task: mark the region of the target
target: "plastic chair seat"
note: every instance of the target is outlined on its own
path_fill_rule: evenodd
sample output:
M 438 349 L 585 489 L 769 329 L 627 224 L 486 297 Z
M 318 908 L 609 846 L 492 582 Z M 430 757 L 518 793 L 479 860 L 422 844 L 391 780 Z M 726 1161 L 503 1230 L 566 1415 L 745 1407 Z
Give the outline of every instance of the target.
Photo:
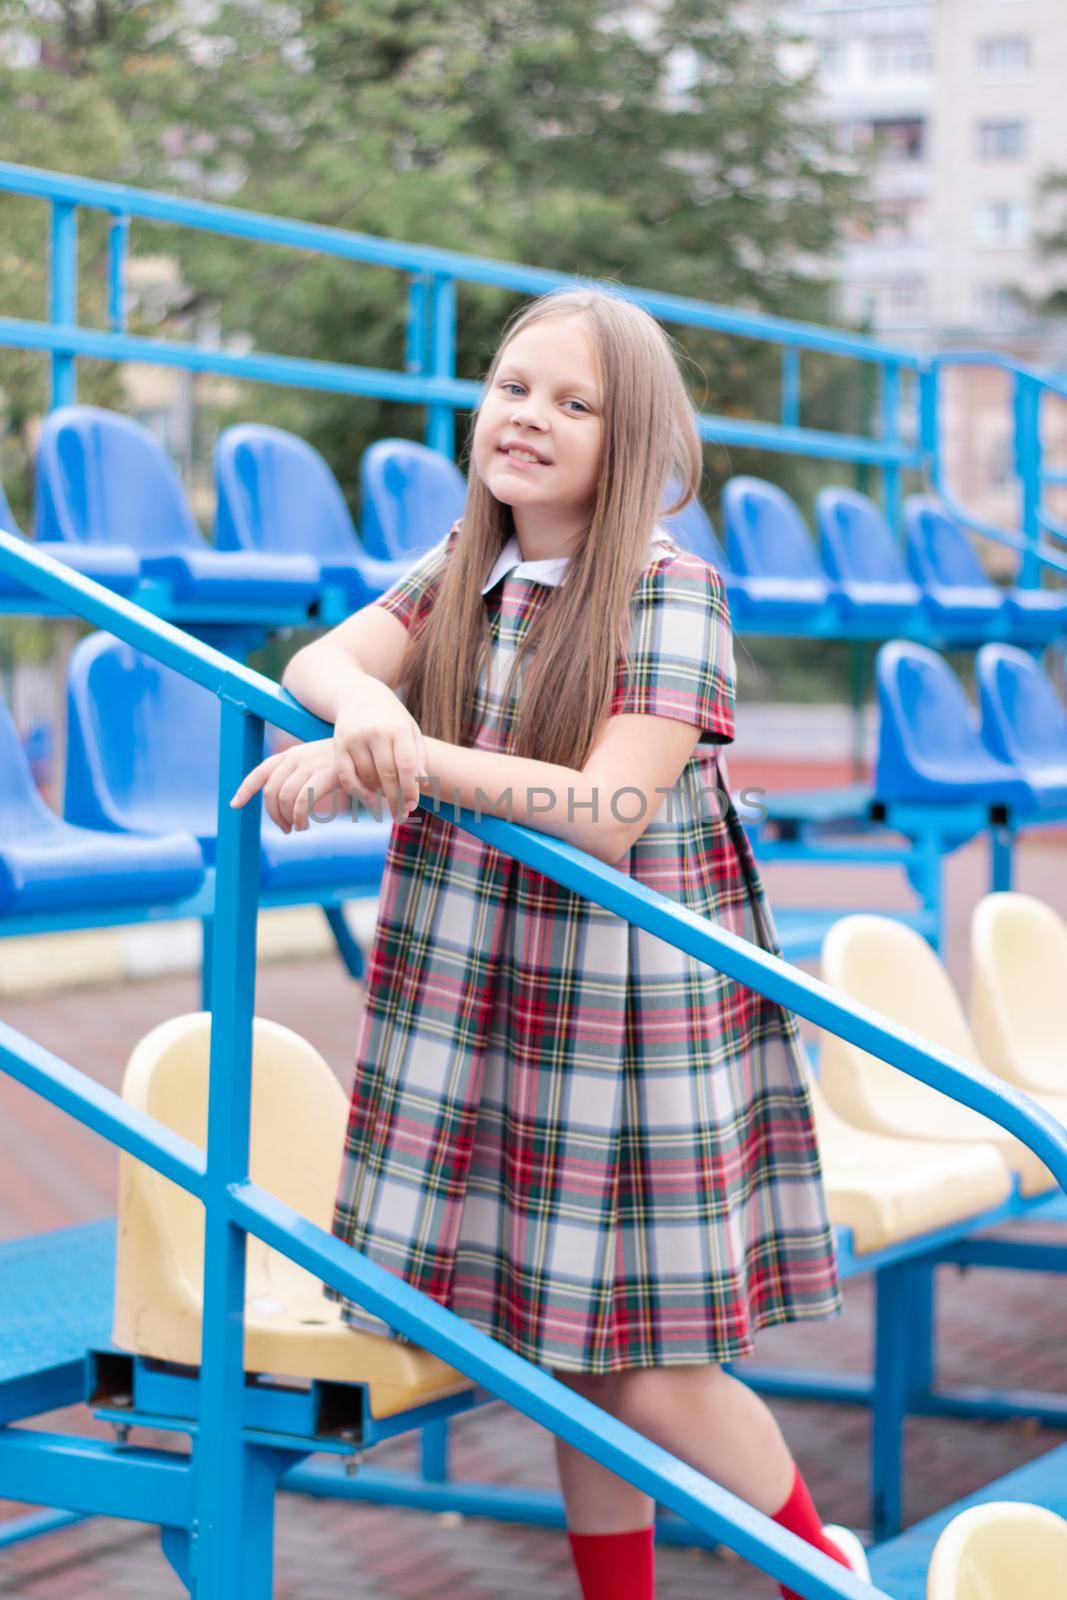
M 49 813 L 42 803 L 41 814 L 21 827 L 9 815 L 3 815 L 3 839 L 0 845 L 0 912 L 10 916 L 100 908 L 162 904 L 180 901 L 196 893 L 204 881 L 203 859 L 194 839 L 187 833 L 169 833 L 161 837 L 122 836 L 76 827 Z
M 988 1212 L 1008 1200 L 1012 1189 L 1011 1174 L 999 1150 L 989 1142 L 964 1145 L 885 1136 L 850 1125 L 837 1115 L 813 1082 L 813 1098 L 826 1194 L 832 1224 L 852 1230 L 852 1246 L 857 1255 L 877 1251 Z
M 907 535 L 908 564 L 912 577 L 921 585 L 933 621 L 947 634 L 988 636 L 999 629 L 1006 616 L 1007 599 L 983 568 L 967 531 L 959 525 L 933 496 L 909 496 L 905 502 L 905 523 Z
M 163 836 L 118 837 L 111 832 L 77 826 L 56 816 L 45 803 L 33 779 L 28 759 L 6 705 L 0 704 L 0 913 L 10 916 L 175 902 L 194 894 L 205 881 L 201 853 L 189 831 L 162 830 Z
M 924 597 L 919 587 L 910 581 L 886 582 L 844 579 L 840 581 L 836 602 L 843 620 L 861 622 L 889 629 L 906 625 L 914 621 L 916 611 L 922 606 Z
M 1025 588 L 1018 587 L 1008 591 L 1006 600 L 1013 636 L 1031 643 L 1050 643 L 1067 631 L 1067 589 L 1054 589 L 1041 587 Z
M 37 540 L 34 547 L 68 565 L 75 571 L 122 595 L 130 595 L 137 587 L 141 576 L 140 562 L 136 552 L 128 546 L 72 545 L 58 540 Z M 36 591 L 5 574 L 0 574 L 0 597 L 21 599 L 35 595 Z
M 838 1116 L 855 1127 L 894 1138 L 957 1145 L 992 1144 L 1018 1179 L 1025 1196 L 1043 1193 L 1056 1185 L 1051 1173 L 1030 1149 L 991 1120 L 833 1034 L 825 1032 L 820 1053 L 820 1084 L 826 1099 Z M 882 1012 L 892 1022 L 976 1065 L 982 1064 L 958 1000 L 939 959 L 919 933 L 890 918 L 863 914 L 843 917 L 829 930 L 823 946 L 822 975 L 825 981 L 854 1000 Z M 1040 1104 L 1067 1123 L 1067 1097 L 1042 1096 Z
M 368 1384 L 371 1414 L 382 1418 L 472 1387 L 472 1381 L 415 1344 L 347 1326 L 318 1279 L 250 1234 L 247 1239 L 245 1369 L 283 1377 Z M 197 1367 L 201 1357 L 204 1210 L 198 1201 L 141 1163 L 121 1153 L 113 1340 L 120 1348 L 158 1359 Z M 254 1023 L 250 1158 L 251 1179 L 325 1231 L 330 1232 L 347 1124 L 348 1101 L 330 1067 L 305 1039 L 278 1024 L 257 1018 Z M 204 1149 L 206 1140 L 210 1015 L 203 1012 L 175 1017 L 153 1029 L 133 1051 L 123 1080 L 123 1099 Z
M 279 604 L 306 607 L 318 597 L 319 569 L 311 557 L 179 548 L 171 551 L 146 554 L 140 562 L 144 576 L 168 583 L 176 600 L 210 603 Z

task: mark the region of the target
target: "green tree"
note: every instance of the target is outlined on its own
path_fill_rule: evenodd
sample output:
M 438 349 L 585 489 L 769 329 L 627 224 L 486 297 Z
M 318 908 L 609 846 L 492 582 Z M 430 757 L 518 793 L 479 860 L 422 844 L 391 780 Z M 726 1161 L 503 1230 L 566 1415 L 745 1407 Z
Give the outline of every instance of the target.
M 621 20 L 635 9 L 605 0 L 220 0 L 210 20 L 195 25 L 181 4 L 70 0 L 63 5 L 0 4 L 0 18 L 45 42 L 40 67 L 3 69 L 0 124 L 15 159 L 134 182 L 152 183 L 278 214 L 817 320 L 829 317 L 828 262 L 843 214 L 857 206 L 857 179 L 842 168 L 828 130 L 812 119 L 808 84 L 782 74 L 774 32 L 750 27 L 738 0 L 670 0 L 640 36 Z M 223 336 L 248 335 L 259 349 L 397 368 L 403 361 L 404 287 L 396 272 L 138 224 L 133 247 L 175 249 L 194 293 L 218 305 Z M 383 433 L 421 434 L 423 418 L 411 407 L 259 387 L 242 393 L 239 410 L 298 429 L 322 448 L 351 494 L 363 445 Z M 705 409 L 773 417 L 777 404 L 778 357 L 768 349 L 714 335 L 674 330 L 692 364 L 695 397 Z M 458 370 L 467 377 L 482 372 L 513 295 L 469 288 L 460 290 Z M 820 422 L 855 427 L 845 386 L 817 376 Z M 15 247 L 27 288 L 40 290 L 40 236 Z M 102 257 L 82 254 L 88 274 L 102 295 Z M 15 103 L 33 99 L 33 118 L 24 126 Z M 40 386 L 22 403 L 40 404 Z

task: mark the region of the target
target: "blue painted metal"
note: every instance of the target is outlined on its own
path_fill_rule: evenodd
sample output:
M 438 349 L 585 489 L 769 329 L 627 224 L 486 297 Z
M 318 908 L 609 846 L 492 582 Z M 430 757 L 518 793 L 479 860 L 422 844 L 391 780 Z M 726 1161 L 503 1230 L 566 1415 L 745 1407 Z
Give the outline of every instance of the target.
M 57 200 L 52 204 L 51 217 L 49 276 L 49 318 L 54 327 L 64 329 L 71 328 L 77 323 L 77 213 L 75 205 L 68 200 Z M 52 405 L 59 406 L 73 403 L 76 395 L 76 378 L 73 355 L 57 346 L 52 353 Z
M 108 315 L 111 332 L 120 334 L 125 333 L 127 324 L 126 279 L 129 242 L 130 220 L 128 216 L 118 216 L 110 223 L 108 234 Z

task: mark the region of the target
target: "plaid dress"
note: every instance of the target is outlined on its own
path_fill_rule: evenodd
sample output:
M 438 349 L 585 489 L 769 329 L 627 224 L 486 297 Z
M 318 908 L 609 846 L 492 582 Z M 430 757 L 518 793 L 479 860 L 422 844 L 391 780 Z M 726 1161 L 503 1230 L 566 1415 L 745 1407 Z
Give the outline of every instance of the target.
M 730 1359 L 751 1353 L 756 1329 L 782 1321 L 826 1317 L 840 1308 L 836 1269 L 797 1021 L 790 1012 L 426 810 L 394 823 L 382 880 L 333 1232 L 529 1360 L 545 1366 L 588 1372 Z M 674 789 L 616 868 L 775 954 L 776 936 L 747 837 L 726 791 L 718 748 L 733 738 L 733 647 L 722 582 L 715 570 L 668 539 L 669 549 L 653 546 L 631 602 L 631 648 L 619 667 L 610 711 L 660 714 L 700 725 L 703 735 Z M 546 582 L 511 573 L 485 594 L 492 652 L 477 689 L 469 745 L 507 753 L 522 686 L 503 699 L 512 656 L 552 590 Z M 428 611 L 459 525 L 377 601 L 410 627 Z M 402 1339 L 335 1290 L 350 1325 Z

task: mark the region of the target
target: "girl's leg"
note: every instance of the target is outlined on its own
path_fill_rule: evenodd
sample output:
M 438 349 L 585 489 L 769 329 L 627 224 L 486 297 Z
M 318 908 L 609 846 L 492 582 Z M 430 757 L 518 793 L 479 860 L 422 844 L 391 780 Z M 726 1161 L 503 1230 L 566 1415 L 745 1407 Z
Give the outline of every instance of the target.
M 652 1498 L 557 1437 L 556 1454 L 565 1507 L 570 1546 L 584 1600 L 654 1600 L 654 1503 Z M 553 1375 L 613 1415 L 617 1414 L 618 1374 L 598 1376 L 557 1370 Z
M 850 1563 L 832 1540 L 824 1536 L 822 1523 L 772 1413 L 759 1396 L 716 1364 L 636 1369 L 621 1373 L 613 1414 L 845 1566 Z M 797 1600 L 791 1591 L 781 1590 L 787 1600 Z

